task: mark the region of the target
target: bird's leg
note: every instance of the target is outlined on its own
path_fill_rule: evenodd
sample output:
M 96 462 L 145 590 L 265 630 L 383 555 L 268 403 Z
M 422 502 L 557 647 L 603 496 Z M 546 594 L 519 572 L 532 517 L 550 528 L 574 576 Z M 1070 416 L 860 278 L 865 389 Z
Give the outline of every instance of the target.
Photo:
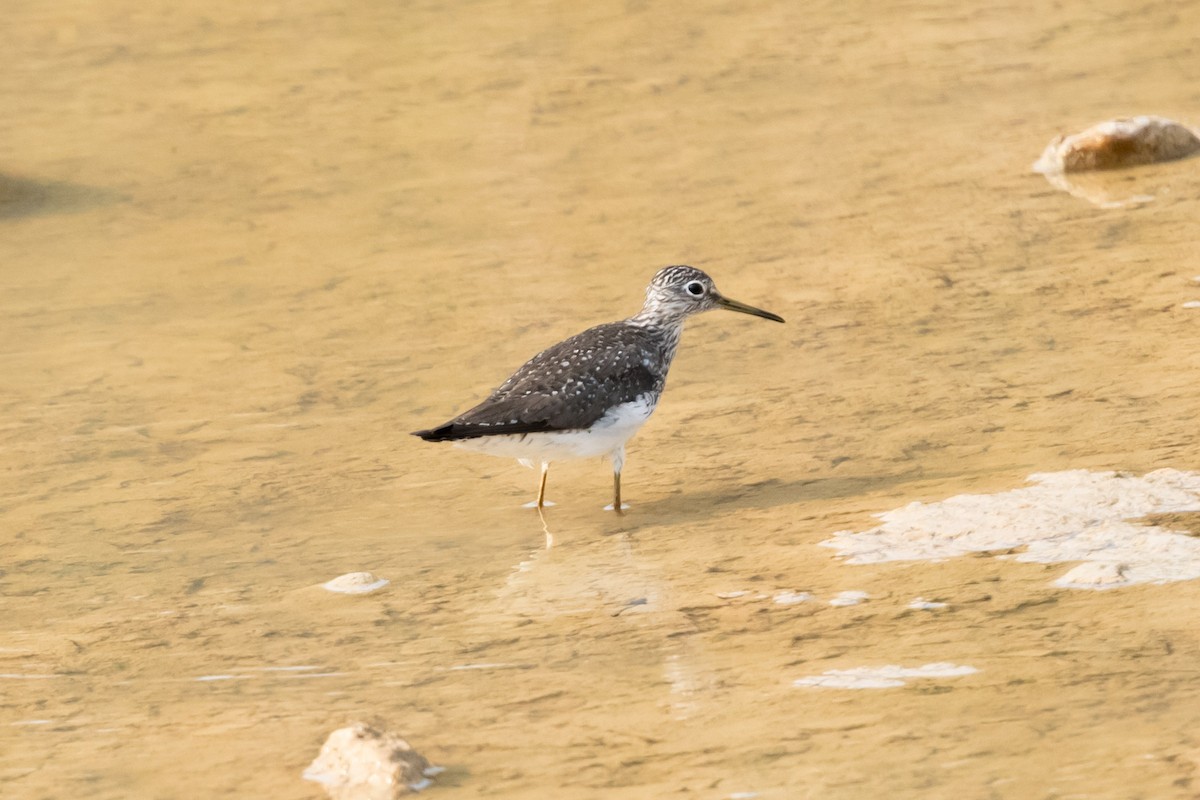
M 625 457 L 624 445 L 611 452 L 611 458 L 613 466 L 614 482 L 614 501 L 611 507 L 617 514 L 623 514 L 623 507 L 621 499 L 620 481 L 622 469 Z
M 536 507 L 539 511 L 545 507 L 545 491 L 549 466 L 549 462 L 545 461 L 541 463 L 541 475 Z

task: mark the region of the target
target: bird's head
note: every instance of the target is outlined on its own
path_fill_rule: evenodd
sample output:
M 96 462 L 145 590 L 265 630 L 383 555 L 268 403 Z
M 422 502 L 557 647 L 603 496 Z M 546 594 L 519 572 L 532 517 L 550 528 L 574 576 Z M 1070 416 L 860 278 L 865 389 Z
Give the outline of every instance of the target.
M 656 274 L 647 288 L 645 305 L 638 317 L 663 322 L 678 322 L 690 315 L 714 309 L 722 308 L 752 315 L 782 323 L 783 319 L 775 314 L 725 297 L 719 292 L 710 276 L 695 267 L 683 265 L 665 267 Z

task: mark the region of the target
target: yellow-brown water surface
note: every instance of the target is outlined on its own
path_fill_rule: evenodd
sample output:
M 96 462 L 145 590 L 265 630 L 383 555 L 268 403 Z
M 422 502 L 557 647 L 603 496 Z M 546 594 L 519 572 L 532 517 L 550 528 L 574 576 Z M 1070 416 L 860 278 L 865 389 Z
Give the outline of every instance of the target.
M 1196 123 L 1200 105 L 1200 7 L 1175 3 L 703 3 L 143 2 L 11 3 L 6 4 L 0 75 L 0 680 L 0 797 L 9 798 L 319 797 L 299 776 L 329 731 L 357 718 L 377 719 L 444 766 L 437 797 L 568 798 L 1174 798 L 1200 794 L 1200 588 L 1195 581 L 1088 593 L 1051 587 L 1062 568 L 972 556 L 935 564 L 846 565 L 818 542 L 910 501 L 1013 488 L 1038 470 L 1200 468 L 1197 324 L 1200 164 L 1196 160 L 1113 175 L 1156 199 L 1104 209 L 1054 189 L 1027 168 L 1052 135 L 1125 114 L 1154 113 Z M 528 501 L 537 476 L 511 463 L 426 444 L 408 435 L 474 403 L 533 352 L 588 325 L 632 314 L 653 271 L 672 262 L 704 267 L 726 294 L 784 315 L 787 326 L 716 312 L 691 322 L 659 411 L 630 447 L 624 519 L 608 513 L 609 471 L 601 462 L 556 465 L 550 476 L 552 550 Z M 867 691 L 795 688 L 793 680 L 834 668 L 970 664 L 978 674 Z M 332 596 L 317 585 L 356 569 L 393 581 L 367 597 Z M 871 595 L 856 607 L 827 603 L 848 589 Z M 916 596 L 948 603 L 944 610 L 908 610 Z M 774 603 L 782 591 L 811 592 L 806 603 Z

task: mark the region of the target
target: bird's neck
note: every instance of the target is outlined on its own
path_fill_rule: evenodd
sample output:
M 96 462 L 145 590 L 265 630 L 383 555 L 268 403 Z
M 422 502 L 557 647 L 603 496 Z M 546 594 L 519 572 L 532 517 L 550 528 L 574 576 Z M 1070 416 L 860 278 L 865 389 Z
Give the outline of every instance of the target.
M 663 370 L 669 367 L 678 346 L 684 325 L 686 315 L 664 315 L 659 308 L 652 307 L 648 304 L 642 311 L 626 320 L 626 324 L 643 329 L 652 336 L 661 341 L 663 357 Z
M 671 313 L 669 309 L 647 303 L 639 313 L 627 319 L 626 324 L 653 331 L 676 331 L 676 337 L 683 326 L 687 314 Z
M 651 293 L 638 313 L 626 321 L 629 324 L 648 329 L 681 329 L 685 319 L 693 311 L 688 305 L 675 302 Z

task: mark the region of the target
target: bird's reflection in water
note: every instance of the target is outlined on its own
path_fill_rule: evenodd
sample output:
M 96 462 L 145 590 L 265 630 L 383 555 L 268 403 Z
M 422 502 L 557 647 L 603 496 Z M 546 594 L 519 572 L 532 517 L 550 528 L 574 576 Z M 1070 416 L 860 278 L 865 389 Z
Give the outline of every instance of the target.
M 550 531 L 548 523 L 545 517 L 543 507 L 535 505 L 542 527 L 545 537 L 545 549 L 550 550 L 554 544 L 554 537 L 552 532 Z
M 654 557 L 655 550 L 639 548 L 637 538 L 627 529 L 599 536 L 593 527 L 579 533 L 552 529 L 546 515 L 539 511 L 539 518 L 546 545 L 529 551 L 527 557 L 516 565 L 497 592 L 498 611 L 503 615 L 546 620 L 570 616 L 573 629 L 598 641 L 608 636 L 626 637 L 632 626 L 643 632 L 646 646 L 656 651 L 661 665 L 650 691 L 664 693 L 662 701 L 676 720 L 688 719 L 702 712 L 703 701 L 720 685 L 703 643 L 685 633 L 695 632 L 695 625 L 680 608 L 686 603 L 672 587 L 670 567 Z M 629 657 L 640 664 L 648 654 L 644 651 Z
M 626 533 L 609 536 L 598 536 L 593 529 L 563 538 L 563 531 L 552 529 L 547 516 L 539 509 L 538 516 L 544 537 L 544 546 L 533 550 L 515 566 L 498 593 L 505 612 L 536 616 L 553 616 L 602 612 L 609 614 L 626 614 L 657 610 L 664 589 L 654 564 L 640 555 L 633 537 Z

